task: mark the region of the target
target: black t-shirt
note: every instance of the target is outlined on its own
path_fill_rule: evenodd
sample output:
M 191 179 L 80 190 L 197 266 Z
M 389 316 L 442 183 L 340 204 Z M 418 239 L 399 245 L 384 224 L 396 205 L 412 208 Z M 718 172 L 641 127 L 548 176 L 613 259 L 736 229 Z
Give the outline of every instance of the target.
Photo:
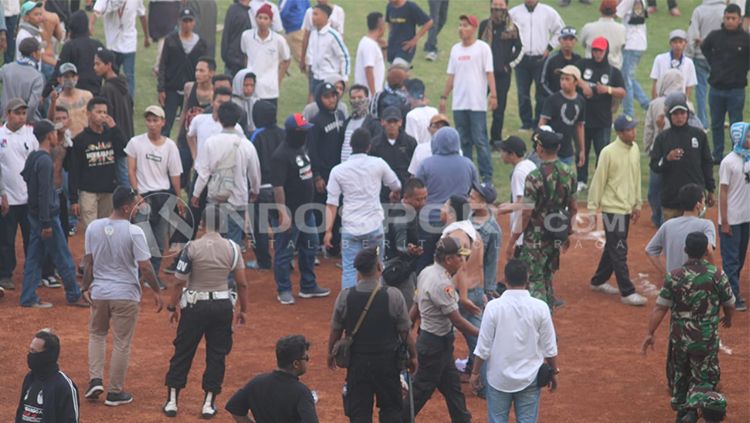
M 595 85 L 599 83 L 613 87 L 621 88 L 625 86 L 621 71 L 607 63 L 597 63 L 592 59 L 583 59 L 576 64 L 581 71 L 582 79 L 591 86 L 594 93 L 592 97 L 586 100 L 586 117 L 585 115 L 586 126 L 590 128 L 601 128 L 610 127 L 613 121 L 612 114 L 612 96 L 606 93 L 597 95 Z
M 543 109 L 541 115 L 549 120 L 547 124 L 556 132 L 563 134 L 563 140 L 558 155 L 563 158 L 572 156 L 574 152 L 573 140 L 576 133 L 576 125 L 585 121 L 586 110 L 587 106 L 582 96 L 576 92 L 576 99 L 570 99 L 565 96 L 559 91 L 544 101 Z
M 552 95 L 560 90 L 560 75 L 556 73 L 556 71 L 568 65 L 574 65 L 581 59 L 580 55 L 573 53 L 570 60 L 566 59 L 562 52 L 558 51 L 546 59 L 545 63 L 543 67 L 542 80 L 547 95 Z
M 285 142 L 275 150 L 272 156 L 271 177 L 271 184 L 275 187 L 283 187 L 285 191 L 285 195 L 286 205 L 292 214 L 290 217 L 293 218 L 297 208 L 304 204 L 311 203 L 314 196 L 313 174 L 311 169 L 310 160 L 303 148 L 294 149 Z
M 431 18 L 413 1 L 408 1 L 401 7 L 396 7 L 389 3 L 387 7 L 385 20 L 390 26 L 387 54 L 389 63 L 393 61 L 396 57 L 402 57 L 410 63 L 415 55 L 416 49 L 407 52 L 402 49 L 402 43 L 411 40 L 416 34 L 416 27 L 426 24 Z
M 230 398 L 225 407 L 231 414 L 239 416 L 247 416 L 249 409 L 257 423 L 317 423 L 318 420 L 312 395 L 309 389 L 295 376 L 275 369 L 273 372 L 259 375 L 253 379 Z

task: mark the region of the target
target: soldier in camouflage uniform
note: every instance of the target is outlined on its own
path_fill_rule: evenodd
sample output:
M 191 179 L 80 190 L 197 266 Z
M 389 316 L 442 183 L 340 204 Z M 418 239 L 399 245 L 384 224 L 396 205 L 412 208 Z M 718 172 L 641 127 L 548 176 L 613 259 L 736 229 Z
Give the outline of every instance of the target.
M 650 320 L 647 335 L 641 348 L 644 354 L 649 346 L 653 349 L 654 340 L 653 335 L 669 309 L 671 312 L 670 338 L 672 345 L 670 360 L 674 365 L 671 406 L 677 411 L 677 422 L 688 422 L 692 420 L 683 420 L 689 413 L 696 414 L 697 403 L 701 396 L 697 393 L 715 390 L 720 378 L 720 370 L 718 358 L 719 344 L 718 328 L 720 321 L 725 328 L 730 328 L 735 300 L 726 275 L 705 259 L 707 253 L 708 239 L 702 232 L 693 232 L 688 235 L 685 242 L 685 250 L 689 258 L 683 267 L 675 270 L 666 276 L 664 285 L 660 293 Z M 695 395 L 691 404 L 688 400 L 688 394 L 692 391 Z M 723 307 L 724 317 L 720 319 L 720 311 Z
M 519 257 L 529 268 L 529 291 L 532 296 L 546 302 L 552 310 L 556 301 L 552 284 L 553 273 L 559 269 L 560 250 L 567 248 L 568 244 L 549 240 L 545 233 L 545 221 L 550 213 L 567 210 L 571 223 L 577 211 L 576 204 L 576 172 L 568 166 L 558 160 L 557 155 L 562 137 L 554 132 L 539 130 L 533 137 L 535 151 L 541 160 L 538 168 L 530 172 L 526 179 L 524 197 L 525 208 L 523 214 L 524 239 Z M 573 228 L 562 228 L 571 234 Z

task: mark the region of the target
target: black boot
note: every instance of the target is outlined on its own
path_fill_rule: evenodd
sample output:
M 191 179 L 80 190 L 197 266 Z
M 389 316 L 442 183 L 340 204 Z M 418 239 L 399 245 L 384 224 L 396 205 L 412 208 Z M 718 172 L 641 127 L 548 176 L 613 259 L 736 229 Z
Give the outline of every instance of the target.
M 170 417 L 174 417 L 177 415 L 178 407 L 178 403 L 179 389 L 170 387 L 167 387 L 167 398 L 165 403 L 162 409 L 165 416 Z

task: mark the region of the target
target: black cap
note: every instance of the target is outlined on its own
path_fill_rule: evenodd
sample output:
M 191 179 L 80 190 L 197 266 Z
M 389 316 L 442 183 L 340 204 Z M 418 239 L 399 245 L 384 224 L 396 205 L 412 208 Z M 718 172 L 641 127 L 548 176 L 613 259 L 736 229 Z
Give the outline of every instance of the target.
M 195 14 L 192 9 L 188 8 L 183 8 L 180 12 L 180 20 L 195 20 Z
M 401 111 L 398 107 L 392 106 L 388 106 L 383 112 L 381 118 L 386 121 L 395 120 L 400 120 L 402 119 L 402 115 Z
M 131 203 L 137 196 L 137 194 L 132 188 L 123 186 L 119 186 L 115 188 L 112 198 L 113 204 L 113 208 L 118 209 L 126 205 Z
M 424 99 L 425 93 L 425 86 L 422 80 L 414 78 L 416 79 L 410 79 L 406 81 L 405 86 L 409 96 L 415 99 L 419 100 Z
M 562 135 L 557 133 L 545 130 L 537 130 L 532 139 L 536 142 L 539 142 L 544 149 L 555 149 L 561 144 L 562 140 Z
M 97 57 L 105 64 L 113 64 L 113 68 L 115 65 L 115 53 L 110 50 L 102 48 L 99 48 L 96 52 L 96 57 Z
M 526 147 L 524 141 L 520 138 L 516 136 L 510 136 L 505 140 L 500 143 L 500 149 L 507 152 L 515 154 L 519 157 L 523 157 L 526 152 Z
M 338 95 L 338 92 L 336 88 L 333 84 L 329 82 L 325 82 L 318 87 L 317 91 L 319 96 L 321 97 L 333 92 L 336 92 Z
M 473 189 L 477 191 L 484 199 L 488 204 L 492 204 L 497 200 L 497 195 L 496 191 L 494 187 L 491 183 L 483 183 L 476 179 L 473 183 Z

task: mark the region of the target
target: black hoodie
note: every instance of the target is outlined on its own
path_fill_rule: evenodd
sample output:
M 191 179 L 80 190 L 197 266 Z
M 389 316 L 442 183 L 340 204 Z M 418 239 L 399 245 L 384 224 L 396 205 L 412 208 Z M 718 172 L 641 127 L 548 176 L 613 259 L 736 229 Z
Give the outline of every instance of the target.
M 316 102 L 319 108 L 319 112 L 309 121 L 315 126 L 308 131 L 307 142 L 307 147 L 311 162 L 313 174 L 315 178 L 322 177 L 327 183 L 331 169 L 340 163 L 341 150 L 343 142 L 345 118 L 343 114 L 337 107 L 332 111 L 325 109 L 322 104 L 321 99 L 322 89 L 319 89 L 315 97 Z
M 162 54 L 159 63 L 159 73 L 157 81 L 157 91 L 182 91 L 186 82 L 195 81 L 195 69 L 198 59 L 206 54 L 208 48 L 204 39 L 200 37 L 197 43 L 190 52 L 186 54 L 181 41 L 179 32 L 173 32 L 164 39 L 164 44 Z
M 606 93 L 602 94 L 596 94 L 596 83 L 620 88 L 624 87 L 624 81 L 621 71 L 608 63 L 608 51 L 603 61 L 598 63 L 592 58 L 581 59 L 576 65 L 580 69 L 583 80 L 592 88 L 593 96 L 589 98 L 585 98 L 586 102 L 585 109 L 585 126 L 588 128 L 607 128 L 611 126 L 613 120 L 612 115 L 612 96 Z
M 60 210 L 59 197 L 55 191 L 53 181 L 53 163 L 51 155 L 47 152 L 43 150 L 38 150 L 33 152 L 28 156 L 21 174 L 27 185 L 29 214 L 37 218 L 41 223 L 43 228 L 49 228 L 53 218 L 59 215 Z
M 109 102 L 108 114 L 112 117 L 122 133 L 126 143 L 134 136 L 133 121 L 133 100 L 129 93 L 128 89 L 127 78 L 123 75 L 119 75 L 113 78 L 105 80 L 102 86 L 101 92 L 101 96 L 107 99 Z
M 252 22 L 249 15 L 250 11 L 250 6 L 246 7 L 236 1 L 228 7 L 225 17 L 221 46 L 221 57 L 228 71 L 233 75 L 240 69 L 245 68 L 246 64 L 246 58 L 241 49 L 241 40 L 243 32 L 252 28 Z
M 77 88 L 88 90 L 95 96 L 99 95 L 103 79 L 95 74 L 93 65 L 96 52 L 99 48 L 104 48 L 103 44 L 99 41 L 90 37 L 89 32 L 89 22 L 85 11 L 78 11 L 71 15 L 70 22 L 70 40 L 66 42 L 63 46 L 59 56 L 58 64 L 55 70 L 55 76 L 59 75 L 59 65 L 69 62 L 75 64 L 79 73 L 79 77 Z
M 257 152 L 261 170 L 261 188 L 271 188 L 271 180 L 272 158 L 273 152 L 285 141 L 285 131 L 276 125 L 276 107 L 272 102 L 261 100 L 254 104 L 252 115 L 255 124 L 257 128 L 250 137 L 254 145 Z

